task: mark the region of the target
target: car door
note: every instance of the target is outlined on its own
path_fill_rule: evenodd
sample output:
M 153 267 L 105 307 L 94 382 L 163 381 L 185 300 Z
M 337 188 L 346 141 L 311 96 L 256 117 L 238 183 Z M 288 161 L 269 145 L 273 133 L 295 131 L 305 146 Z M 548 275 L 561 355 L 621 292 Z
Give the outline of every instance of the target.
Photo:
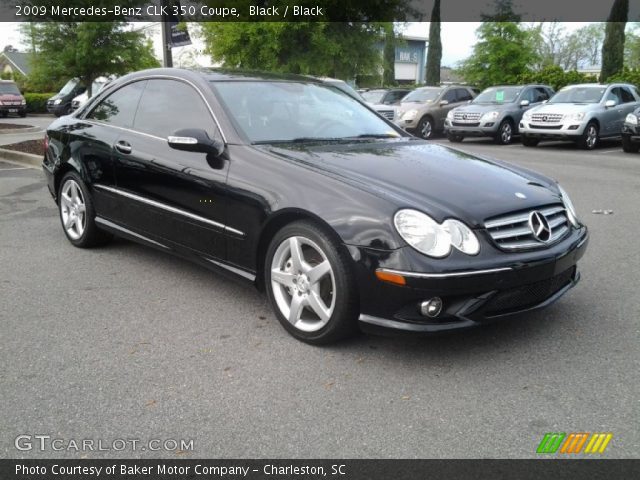
M 123 129 L 131 128 L 137 106 L 146 82 L 139 81 L 127 85 L 109 94 L 83 114 L 72 130 L 68 130 L 70 149 L 73 153 L 74 159 L 79 162 L 83 169 L 89 184 L 93 191 L 93 203 L 99 218 L 98 222 L 105 220 L 121 223 L 122 198 L 114 195 L 112 191 L 116 186 L 113 153 L 113 146 Z
M 437 114 L 437 118 L 435 120 L 437 124 L 437 129 L 440 130 L 444 129 L 444 122 L 449 111 L 463 103 L 458 101 L 457 96 L 457 88 L 450 88 L 444 92 L 440 100 L 440 107 L 436 110 Z M 446 105 L 442 103 L 446 101 Z
M 149 79 L 142 94 L 131 131 L 122 131 L 114 146 L 117 187 L 131 200 L 123 213 L 126 223 L 175 246 L 209 257 L 224 259 L 226 255 L 225 226 L 226 207 L 225 190 L 228 162 L 222 157 L 212 158 L 212 154 L 178 151 L 168 145 L 167 138 L 177 131 L 185 129 L 204 129 L 211 138 L 222 139 L 206 102 L 194 86 L 178 79 Z
M 618 107 L 618 112 L 620 115 L 617 120 L 617 124 L 615 128 L 614 134 L 619 134 L 621 133 L 624 122 L 627 115 L 633 112 L 638 105 L 636 98 L 629 87 L 623 86 L 619 87 L 620 95 L 622 103 Z
M 613 87 L 605 94 L 604 103 L 608 101 L 614 101 L 615 105 L 611 107 L 603 107 L 603 112 L 601 116 L 600 127 L 600 136 L 608 136 L 615 135 L 620 133 L 624 117 L 622 113 L 624 109 L 623 105 L 621 88 L 617 87 Z

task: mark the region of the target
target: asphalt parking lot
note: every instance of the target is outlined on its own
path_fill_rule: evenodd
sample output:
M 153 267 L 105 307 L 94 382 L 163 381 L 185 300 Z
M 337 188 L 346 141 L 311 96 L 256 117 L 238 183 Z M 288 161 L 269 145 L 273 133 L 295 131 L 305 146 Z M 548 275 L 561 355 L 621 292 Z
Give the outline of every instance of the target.
M 516 144 L 500 148 L 483 139 L 457 144 L 460 149 L 510 161 L 555 177 L 566 187 L 591 233 L 590 247 L 581 263 L 582 282 L 551 308 L 471 331 L 430 338 L 362 336 L 340 345 L 318 348 L 297 342 L 280 327 L 263 296 L 256 291 L 184 261 L 122 240 L 96 250 L 77 250 L 66 239 L 40 171 L 0 162 L 0 376 L 0 456 L 12 458 L 67 457 L 140 457 L 177 456 L 181 458 L 251 457 L 532 458 L 545 432 L 612 432 L 613 438 L 604 458 L 633 458 L 639 455 L 640 366 L 640 262 L 639 257 L 640 155 L 624 154 L 616 142 L 590 153 L 568 145 L 547 145 L 531 149 Z M 151 452 L 147 451 L 99 452 L 16 450 L 13 440 L 20 434 L 43 435 L 69 440 L 102 439 L 110 446 L 113 439 L 194 439 L 194 451 Z M 612 209 L 611 215 L 593 214 L 592 210 Z

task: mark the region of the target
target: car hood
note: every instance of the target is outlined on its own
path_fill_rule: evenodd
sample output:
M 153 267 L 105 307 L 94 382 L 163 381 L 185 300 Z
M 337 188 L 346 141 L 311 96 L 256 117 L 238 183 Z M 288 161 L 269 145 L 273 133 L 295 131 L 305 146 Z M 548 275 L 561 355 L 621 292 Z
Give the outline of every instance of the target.
M 439 104 L 433 102 L 432 100 L 428 102 L 402 102 L 397 108 L 398 115 L 410 110 L 414 109 L 421 111 L 433 108 Z
M 559 194 L 553 180 L 525 169 L 471 155 L 459 150 L 418 140 L 399 139 L 387 141 L 329 144 L 309 146 L 287 145 L 260 146 L 275 155 L 319 171 L 393 202 L 397 208 L 416 208 L 431 214 L 438 222 L 450 217 L 459 218 L 474 228 L 480 228 L 487 218 L 511 212 L 559 202 Z
M 465 105 L 455 108 L 455 112 L 463 112 L 484 113 L 494 111 L 500 111 L 509 110 L 515 108 L 515 103 L 508 103 L 506 104 L 469 104 Z
M 533 108 L 528 111 L 531 113 L 549 113 L 562 114 L 575 113 L 591 111 L 599 104 L 588 104 L 566 103 L 559 103 L 557 104 L 544 104 Z

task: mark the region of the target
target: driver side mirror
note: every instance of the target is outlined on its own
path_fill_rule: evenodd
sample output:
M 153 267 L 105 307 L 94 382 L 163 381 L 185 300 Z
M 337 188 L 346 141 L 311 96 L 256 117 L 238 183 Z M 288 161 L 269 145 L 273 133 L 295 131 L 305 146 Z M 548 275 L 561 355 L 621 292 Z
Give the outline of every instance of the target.
M 440 102 L 440 106 L 444 106 L 449 104 L 449 101 L 447 100 L 443 100 L 441 101 Z
M 605 103 L 605 108 L 610 108 L 615 106 L 618 104 L 614 101 L 616 100 L 607 100 Z
M 218 157 L 224 152 L 224 143 L 216 139 L 212 139 L 208 136 L 207 132 L 201 129 L 184 129 L 175 132 L 167 138 L 168 145 L 175 150 L 212 154 Z
M 520 106 L 522 107 L 526 107 L 530 105 L 530 101 L 525 99 L 520 102 Z

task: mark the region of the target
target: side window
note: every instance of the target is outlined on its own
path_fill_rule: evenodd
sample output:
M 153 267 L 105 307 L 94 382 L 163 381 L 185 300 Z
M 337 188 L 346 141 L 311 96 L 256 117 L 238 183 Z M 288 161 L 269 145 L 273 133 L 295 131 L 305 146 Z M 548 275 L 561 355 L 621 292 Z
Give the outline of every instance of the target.
M 190 128 L 200 128 L 206 130 L 211 138 L 220 137 L 210 113 L 201 96 L 189 85 L 180 81 L 159 79 L 157 80 L 149 80 L 143 94 L 136 114 L 134 126 L 135 130 L 162 138 L 166 138 L 178 130 Z
M 616 88 L 611 89 L 606 98 L 606 101 L 612 100 L 616 102 L 616 104 L 618 104 L 622 103 L 622 99 L 621 97 L 620 90 L 618 87 L 614 87 Z
M 631 92 L 625 87 L 621 87 L 623 88 L 620 88 L 622 99 L 622 103 L 627 103 L 636 101 L 635 100 L 635 99 Z
M 536 86 L 535 91 L 536 92 L 534 102 L 541 102 L 549 99 L 550 97 L 550 92 L 546 89 L 541 87 L 537 87 Z
M 531 103 L 536 103 L 538 94 L 536 90 L 532 88 L 527 88 L 523 93 L 521 97 L 521 101 L 526 100 L 530 102 Z
M 143 91 L 147 81 L 140 81 L 129 84 L 117 90 L 98 103 L 85 118 L 98 121 L 125 128 L 131 128 L 133 125 L 134 116 Z
M 457 93 L 457 101 L 459 102 L 471 100 L 473 98 L 471 94 L 465 89 L 464 88 L 456 89 Z
M 443 95 L 442 100 L 446 100 L 450 103 L 455 103 L 456 101 L 456 89 L 450 89 Z

